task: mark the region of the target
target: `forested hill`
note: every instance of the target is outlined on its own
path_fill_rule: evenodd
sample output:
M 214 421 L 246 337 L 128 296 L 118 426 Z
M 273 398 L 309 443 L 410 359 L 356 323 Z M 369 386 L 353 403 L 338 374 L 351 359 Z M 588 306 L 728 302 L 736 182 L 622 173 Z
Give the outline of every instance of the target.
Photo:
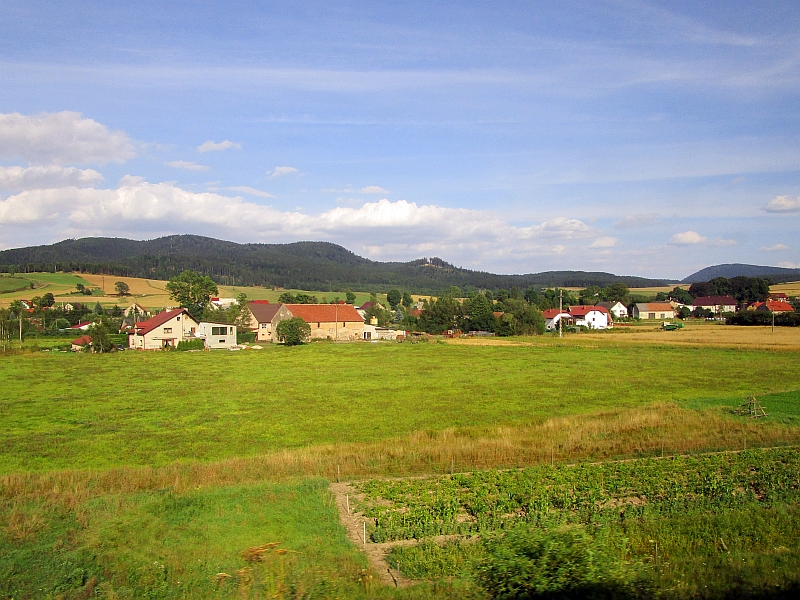
M 681 283 L 693 283 L 710 281 L 717 277 L 724 277 L 729 279 L 737 276 L 754 277 L 759 277 L 768 279 L 775 283 L 779 283 L 800 280 L 800 269 L 796 269 L 777 267 L 742 264 L 722 264 L 707 267 L 685 278 Z
M 192 270 L 211 277 L 219 284 L 258 285 L 311 290 L 347 290 L 384 291 L 392 286 L 418 293 L 440 293 L 451 287 L 493 289 L 526 288 L 533 285 L 550 286 L 583 287 L 621 282 L 631 287 L 666 285 L 668 281 L 616 275 L 601 272 L 555 271 L 523 275 L 501 275 L 458 268 L 437 258 L 421 259 L 405 263 L 372 261 L 361 257 L 340 246 L 325 242 L 301 242 L 286 244 L 240 244 L 192 235 L 174 235 L 146 241 L 137 241 L 115 238 L 87 238 L 63 241 L 55 244 L 0 251 L 0 271 L 76 271 L 167 280 L 184 270 Z

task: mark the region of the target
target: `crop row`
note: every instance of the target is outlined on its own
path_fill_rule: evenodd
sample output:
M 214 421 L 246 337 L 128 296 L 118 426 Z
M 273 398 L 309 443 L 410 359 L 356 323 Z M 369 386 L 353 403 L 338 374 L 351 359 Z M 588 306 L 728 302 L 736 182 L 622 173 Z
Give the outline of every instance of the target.
M 375 523 L 370 537 L 375 541 L 420 538 L 444 534 L 467 534 L 502 529 L 520 520 L 538 522 L 575 522 L 600 524 L 604 521 L 631 518 L 655 511 L 715 510 L 746 503 L 767 504 L 795 500 L 800 496 L 800 452 L 793 447 L 695 456 L 686 456 L 593 464 L 544 466 L 504 471 L 492 470 L 422 479 L 388 480 L 370 480 L 355 485 L 366 496 L 361 510 Z

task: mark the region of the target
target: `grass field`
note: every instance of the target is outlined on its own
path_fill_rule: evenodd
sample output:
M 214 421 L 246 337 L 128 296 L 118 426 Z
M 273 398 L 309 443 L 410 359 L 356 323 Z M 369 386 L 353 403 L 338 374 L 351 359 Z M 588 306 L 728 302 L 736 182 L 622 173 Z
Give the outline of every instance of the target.
M 30 289 L 30 281 L 20 277 L 12 277 L 4 276 L 0 278 L 0 294 L 19 291 L 26 289 Z
M 663 333 L 643 326 L 629 332 L 466 342 L 403 344 L 313 344 L 297 348 L 272 347 L 248 352 L 77 354 L 26 352 L 0 356 L 0 597 L 26 598 L 55 597 L 163 598 L 206 597 L 445 598 L 486 597 L 471 578 L 448 572 L 405 588 L 384 587 L 362 552 L 350 542 L 326 484 L 339 476 L 348 480 L 576 463 L 800 443 L 800 332 L 699 325 L 694 329 Z M 724 539 L 733 554 L 723 555 L 722 545 L 696 547 L 697 562 L 685 557 L 676 572 L 724 583 L 725 560 L 738 559 L 751 531 L 732 543 L 728 533 L 747 521 L 764 529 L 740 576 L 751 579 L 760 568 L 770 569 L 765 581 L 785 583 L 795 564 L 796 547 L 781 541 L 797 522 L 796 506 L 785 504 L 714 508 L 692 519 L 672 513 L 676 539 L 691 539 L 698 527 Z M 767 408 L 768 419 L 753 422 L 732 412 L 751 393 Z M 635 533 L 637 543 L 665 535 L 665 520 L 650 512 Z M 440 546 L 406 550 L 409 569 L 416 551 L 422 574 Z M 687 598 L 697 589 L 685 583 L 672 587 Z M 447 548 L 440 561 L 456 560 Z

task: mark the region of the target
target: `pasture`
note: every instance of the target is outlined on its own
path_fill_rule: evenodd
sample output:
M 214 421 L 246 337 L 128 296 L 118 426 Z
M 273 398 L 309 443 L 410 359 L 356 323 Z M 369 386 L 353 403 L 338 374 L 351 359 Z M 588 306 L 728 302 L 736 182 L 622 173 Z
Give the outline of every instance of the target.
M 433 554 L 465 566 L 471 560 L 439 545 L 408 549 L 409 569 L 417 559 L 413 586 L 386 587 L 339 520 L 337 503 L 326 486 L 338 478 L 355 483 L 365 479 L 555 465 L 788 445 L 800 443 L 800 363 L 795 330 L 777 346 L 755 328 L 740 329 L 741 343 L 713 338 L 716 326 L 701 326 L 690 339 L 655 331 L 512 339 L 494 343 L 323 344 L 236 352 L 81 354 L 29 352 L 0 355 L 0 595 L 18 598 L 100 596 L 123 598 L 240 597 L 486 598 L 468 570 L 436 574 L 429 569 Z M 702 525 L 731 544 L 729 533 L 747 518 L 779 533 L 796 521 L 791 503 L 745 506 Z M 793 547 L 780 542 L 790 554 L 771 554 L 759 546 L 752 563 L 779 570 L 769 581 L 786 582 Z M 769 411 L 768 419 L 755 421 L 733 414 L 735 407 L 754 393 Z M 666 522 L 647 517 L 638 540 Z M 700 573 L 685 555 L 681 573 Z M 689 520 L 674 523 L 677 531 L 691 530 Z

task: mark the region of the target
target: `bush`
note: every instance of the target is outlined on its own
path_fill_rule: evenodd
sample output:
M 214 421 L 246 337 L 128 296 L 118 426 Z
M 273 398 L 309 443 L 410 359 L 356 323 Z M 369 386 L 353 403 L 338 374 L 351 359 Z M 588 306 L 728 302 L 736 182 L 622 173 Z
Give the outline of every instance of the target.
M 604 548 L 580 527 L 574 527 L 548 531 L 523 525 L 513 529 L 504 535 L 491 537 L 485 543 L 486 556 L 477 566 L 478 581 L 491 597 L 507 599 L 526 598 L 632 598 L 646 595 L 637 582 L 637 572 L 623 561 L 610 557 L 609 548 Z
M 237 332 L 237 344 L 250 343 L 255 343 L 256 339 L 256 332 Z
M 202 350 L 205 348 L 204 339 L 194 339 L 192 340 L 180 341 L 177 346 L 177 351 Z
M 277 324 L 276 332 L 279 340 L 288 346 L 299 345 L 307 342 L 310 338 L 310 325 L 298 316 L 293 318 L 281 321 Z
M 726 324 L 732 325 L 759 326 L 770 326 L 772 323 L 772 314 L 768 312 L 748 311 L 742 311 L 726 318 Z M 784 326 L 795 327 L 800 326 L 800 315 L 791 311 L 790 313 L 775 314 L 775 326 Z

